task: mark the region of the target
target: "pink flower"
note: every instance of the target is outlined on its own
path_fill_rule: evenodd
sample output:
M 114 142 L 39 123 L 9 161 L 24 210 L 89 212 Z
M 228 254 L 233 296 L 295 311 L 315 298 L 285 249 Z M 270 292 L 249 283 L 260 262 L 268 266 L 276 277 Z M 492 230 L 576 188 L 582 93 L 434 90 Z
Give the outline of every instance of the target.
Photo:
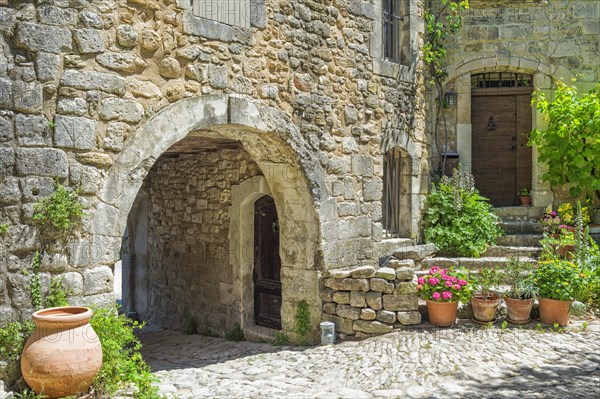
M 435 285 L 439 283 L 439 279 L 435 277 L 430 277 L 428 281 L 431 286 Z
M 441 269 L 437 266 L 432 266 L 432 268 L 430 270 L 430 274 L 433 274 L 440 270 Z
M 446 275 L 446 271 L 448 270 L 444 269 L 441 269 L 440 272 L 441 275 L 444 276 Z
M 418 284 L 423 285 L 425 282 L 425 278 L 423 277 L 419 277 L 417 280 Z
M 455 283 L 457 282 L 457 278 L 453 276 L 452 276 L 451 280 L 454 284 Z
M 459 290 L 461 289 L 461 285 L 457 284 L 456 283 L 453 287 L 454 289 Z
M 440 299 L 441 297 L 440 293 L 439 292 L 435 292 L 432 294 L 432 298 L 436 300 Z
M 452 293 L 448 291 L 444 291 L 442 294 L 443 299 L 448 300 L 452 298 Z
M 452 287 L 452 285 L 453 285 L 451 281 L 446 281 L 445 283 L 446 287 Z
M 445 281 L 447 281 L 451 280 L 451 277 L 447 275 L 442 275 L 442 279 Z
M 458 280 L 458 284 L 462 286 L 468 285 L 467 284 L 467 282 L 466 281 L 461 279 L 462 280 Z

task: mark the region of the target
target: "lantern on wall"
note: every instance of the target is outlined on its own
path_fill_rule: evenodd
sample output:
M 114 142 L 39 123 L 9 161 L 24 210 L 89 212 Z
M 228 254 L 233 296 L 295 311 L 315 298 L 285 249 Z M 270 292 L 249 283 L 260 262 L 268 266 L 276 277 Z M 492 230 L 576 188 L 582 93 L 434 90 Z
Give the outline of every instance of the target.
M 457 104 L 457 95 L 454 91 L 450 90 L 444 93 L 444 102 L 445 106 L 450 107 L 455 107 Z

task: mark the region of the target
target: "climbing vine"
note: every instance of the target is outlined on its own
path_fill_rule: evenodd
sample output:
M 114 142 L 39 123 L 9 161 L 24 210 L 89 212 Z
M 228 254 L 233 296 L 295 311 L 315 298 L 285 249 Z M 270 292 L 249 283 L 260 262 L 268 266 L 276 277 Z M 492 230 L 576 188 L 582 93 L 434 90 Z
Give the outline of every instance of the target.
M 424 61 L 428 67 L 428 71 L 431 78 L 431 83 L 435 87 L 437 100 L 434 125 L 434 134 L 436 145 L 438 142 L 438 121 L 441 110 L 445 105 L 443 94 L 444 90 L 442 83 L 448 75 L 444 67 L 447 54 L 447 49 L 445 45 L 449 36 L 457 33 L 463 25 L 463 18 L 462 14 L 469 9 L 469 4 L 468 0 L 428 0 L 424 14 L 425 30 L 425 42 L 423 48 L 423 57 Z M 448 149 L 448 134 L 446 122 L 444 116 L 444 128 L 445 142 L 443 147 L 438 144 L 437 147 L 440 154 L 442 147 L 446 153 Z M 443 172 L 445 165 L 445 157 L 441 169 Z

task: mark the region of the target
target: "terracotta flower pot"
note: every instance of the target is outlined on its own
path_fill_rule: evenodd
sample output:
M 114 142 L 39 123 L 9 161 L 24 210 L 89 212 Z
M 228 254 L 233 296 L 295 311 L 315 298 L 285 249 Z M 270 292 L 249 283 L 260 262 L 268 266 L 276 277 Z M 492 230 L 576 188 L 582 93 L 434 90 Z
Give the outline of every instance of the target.
M 531 197 L 529 196 L 521 196 L 520 199 L 520 204 L 523 206 L 527 206 L 531 204 Z
M 21 365 L 23 376 L 26 382 L 36 393 L 45 395 L 50 398 L 54 398 L 75 395 L 87 392 L 93 380 L 99 371 L 102 364 L 102 348 L 98 337 L 89 323 L 92 313 L 89 308 L 73 306 L 43 309 L 34 313 L 32 317 L 36 329 L 26 343 L 21 360 Z
M 504 300 L 507 306 L 507 319 L 510 323 L 517 324 L 523 324 L 527 323 L 531 320 L 530 316 L 533 305 L 533 299 L 515 299 L 505 296 Z
M 455 322 L 456 316 L 457 314 L 458 302 L 439 302 L 428 300 L 426 300 L 429 320 L 432 324 L 437 326 L 444 327 L 452 326 Z
M 540 321 L 546 324 L 553 325 L 556 323 L 562 326 L 566 326 L 569 321 L 569 314 L 571 301 L 564 301 L 545 298 L 541 298 L 539 301 L 539 317 Z
M 567 245 L 559 246 L 556 250 L 556 252 L 560 257 L 568 260 L 572 260 L 573 258 L 573 252 L 575 251 L 575 247 L 572 243 Z
M 499 303 L 499 296 L 494 293 L 489 293 L 487 297 L 483 299 L 482 295 L 476 295 L 471 298 L 471 304 L 473 309 L 473 313 L 474 321 L 479 322 L 487 323 L 495 320 L 496 311 L 498 307 Z

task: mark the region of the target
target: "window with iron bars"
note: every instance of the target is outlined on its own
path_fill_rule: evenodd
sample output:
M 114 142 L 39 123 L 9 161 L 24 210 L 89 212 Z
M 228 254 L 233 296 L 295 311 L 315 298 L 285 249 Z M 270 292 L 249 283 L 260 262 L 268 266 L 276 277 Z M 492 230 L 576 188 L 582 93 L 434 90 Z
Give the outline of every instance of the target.
M 408 158 L 402 156 L 401 150 L 397 148 L 393 148 L 384 154 L 383 159 L 383 179 L 382 214 L 382 225 L 384 238 L 396 238 L 401 237 L 406 234 L 406 226 L 407 220 L 403 221 L 402 216 L 406 217 L 409 205 L 405 196 L 408 183 Z
M 396 63 L 401 63 L 401 37 L 402 25 L 404 18 L 401 14 L 401 0 L 383 0 L 382 3 L 383 37 L 383 55 L 385 60 Z

